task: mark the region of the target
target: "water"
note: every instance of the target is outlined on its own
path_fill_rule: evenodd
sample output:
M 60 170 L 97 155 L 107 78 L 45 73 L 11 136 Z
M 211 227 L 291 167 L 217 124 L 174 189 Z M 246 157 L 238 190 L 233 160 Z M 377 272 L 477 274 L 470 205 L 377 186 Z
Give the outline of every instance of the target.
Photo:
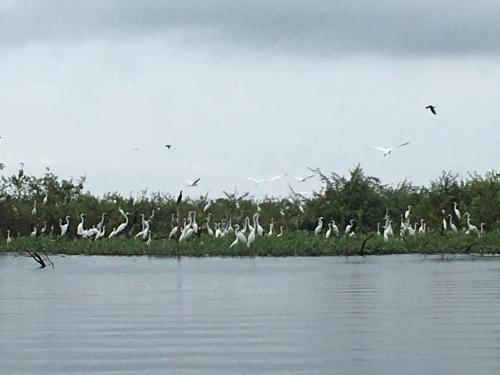
M 55 269 L 39 270 L 32 258 L 3 255 L 0 259 L 0 374 L 278 374 L 500 374 L 500 259 L 459 257 L 450 260 L 416 256 L 393 256 L 358 258 L 237 258 L 169 259 L 138 257 L 54 257 Z

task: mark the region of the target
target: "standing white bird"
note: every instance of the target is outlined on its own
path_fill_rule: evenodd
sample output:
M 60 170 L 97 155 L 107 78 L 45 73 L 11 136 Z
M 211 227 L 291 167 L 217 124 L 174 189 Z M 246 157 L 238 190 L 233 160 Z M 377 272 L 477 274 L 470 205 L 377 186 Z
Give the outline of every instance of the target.
M 196 221 L 196 211 L 193 211 L 193 220 L 192 225 L 193 233 L 196 234 L 198 233 L 198 225 Z
M 247 240 L 244 234 L 241 233 L 239 229 L 240 228 L 238 224 L 236 224 L 235 227 L 235 232 L 236 237 L 233 243 L 231 243 L 230 248 L 231 248 L 235 246 L 239 243 L 246 243 L 247 241 Z
M 60 237 L 65 236 L 65 235 L 67 232 L 69 225 L 69 216 L 66 216 L 65 219 L 66 219 L 66 223 L 64 224 L 62 224 L 62 219 L 59 219 L 60 233 Z
M 206 226 L 208 235 L 213 236 L 214 236 L 214 231 L 211 229 L 210 224 L 211 213 L 209 213 L 206 220 Z
M 208 200 L 207 204 L 204 206 L 203 211 L 204 212 L 205 212 L 210 209 L 211 205 L 212 205 L 212 201 L 210 200 Z
M 264 230 L 260 224 L 259 221 L 260 214 L 258 212 L 255 220 L 256 224 L 257 233 L 259 236 L 263 236 Z
M 485 231 L 484 232 L 484 228 L 486 224 L 483 222 L 480 224 L 480 236 L 483 236 Z
M 445 210 L 441 210 L 442 218 L 442 227 L 443 231 L 446 231 L 447 230 L 447 226 L 446 215 Z
M 274 220 L 275 219 L 271 218 L 271 221 L 269 225 L 269 231 L 267 235 L 270 236 L 274 235 L 273 234 Z
M 84 223 L 84 218 L 85 214 L 82 212 L 80 215 L 81 222 L 78 224 L 77 229 L 77 235 L 82 236 L 84 235 L 84 231 L 85 232 L 83 227 Z
M 323 225 L 323 217 L 320 217 L 318 220 L 318 224 L 314 231 L 314 234 L 317 236 L 321 233 Z
M 350 236 L 350 233 L 353 232 L 354 226 L 354 219 L 350 219 L 348 224 L 345 229 L 345 234 Z
M 197 178 L 193 181 L 189 180 L 186 180 L 184 181 L 188 184 L 187 187 L 194 187 L 198 186 L 198 184 L 201 179 L 202 178 Z
M 12 242 L 12 239 L 10 235 L 10 230 L 7 230 L 7 236 L 6 243 L 9 244 Z
M 386 156 L 390 155 L 392 151 L 398 148 L 408 145 L 410 143 L 408 140 L 407 142 L 388 148 L 381 147 L 377 146 L 372 146 L 373 148 L 383 152 L 384 154 L 384 156 Z
M 104 224 L 104 221 L 106 213 L 102 213 L 101 220 L 97 225 L 96 228 L 100 231 L 102 228 Z
M 339 230 L 336 224 L 335 220 L 333 220 L 331 221 L 332 225 L 332 232 L 334 236 L 339 237 Z
M 328 228 L 329 228 L 326 233 L 325 236 L 325 238 L 329 239 L 328 238 L 330 237 L 332 229 L 332 225 L 331 223 L 332 222 L 328 223 Z
M 99 231 L 94 238 L 94 241 L 96 241 L 104 237 L 105 235 L 106 227 L 104 226 L 102 226 Z
M 454 202 L 453 205 L 454 212 L 456 216 L 459 220 L 461 220 L 461 216 L 460 212 L 457 207 L 457 202 Z
M 473 232 L 475 232 L 479 238 L 480 236 L 480 235 L 479 231 L 477 227 L 471 224 L 470 219 L 470 215 L 467 211 L 465 214 L 467 218 L 467 221 L 466 221 L 468 229 L 467 228 L 466 234 L 470 234 Z
M 126 220 L 122 223 L 114 230 L 115 234 L 114 234 L 115 236 L 119 234 L 123 231 L 124 231 L 127 226 L 129 221 L 128 216 L 132 213 L 126 212 L 125 211 L 125 215 L 123 215 L 125 219 Z
M 406 211 L 405 212 L 404 216 L 407 221 L 410 219 L 411 210 L 412 206 L 410 205 L 408 205 L 408 207 Z
M 31 212 L 33 216 L 37 215 L 37 202 L 35 199 L 33 207 Z
M 45 192 L 45 197 L 43 198 L 42 205 L 45 206 L 48 202 L 48 191 Z
M 448 215 L 449 219 L 449 223 L 450 229 L 454 232 L 458 232 L 458 230 L 454 223 L 452 221 L 452 214 L 450 214 Z
M 257 228 L 257 224 L 256 219 L 258 214 L 257 213 L 253 215 L 253 222 L 254 224 L 252 229 L 247 239 L 247 247 L 250 248 L 251 244 L 255 241 L 256 237 Z
M 280 226 L 280 233 L 276 236 L 279 238 L 283 236 L 284 232 L 284 226 Z

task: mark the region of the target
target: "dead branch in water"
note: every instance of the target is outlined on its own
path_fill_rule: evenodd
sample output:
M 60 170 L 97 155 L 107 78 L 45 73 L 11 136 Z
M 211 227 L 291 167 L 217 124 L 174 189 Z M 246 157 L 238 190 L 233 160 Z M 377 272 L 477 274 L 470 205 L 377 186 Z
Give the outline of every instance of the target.
M 39 265 L 40 263 L 40 268 L 45 268 L 46 266 L 45 262 L 44 261 L 41 256 L 37 253 L 36 252 L 32 253 L 29 251 L 26 252 L 29 254 Z

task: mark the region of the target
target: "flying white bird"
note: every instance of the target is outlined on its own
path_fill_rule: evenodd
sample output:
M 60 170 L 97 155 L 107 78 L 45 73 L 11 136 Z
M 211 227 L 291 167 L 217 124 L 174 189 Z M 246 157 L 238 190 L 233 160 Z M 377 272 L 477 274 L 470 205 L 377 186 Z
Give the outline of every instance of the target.
M 256 185 L 257 185 L 267 182 L 266 180 L 262 179 L 257 179 L 253 177 L 247 177 L 246 180 L 251 181 Z
M 309 179 L 314 177 L 315 176 L 314 174 L 309 176 L 304 177 L 294 176 L 298 181 L 302 183 Z
M 392 151 L 398 148 L 408 145 L 410 142 L 408 141 L 399 145 L 388 148 L 381 147 L 377 146 L 371 146 L 374 148 L 383 152 L 384 152 L 384 156 L 390 155 Z
M 273 182 L 281 179 L 282 178 L 287 176 L 287 173 L 285 173 L 281 175 L 274 176 L 268 179 L 267 182 Z
M 201 179 L 202 178 L 198 178 L 193 181 L 187 180 L 184 181 L 189 185 L 186 186 L 190 187 L 194 187 L 198 186 L 198 184 Z

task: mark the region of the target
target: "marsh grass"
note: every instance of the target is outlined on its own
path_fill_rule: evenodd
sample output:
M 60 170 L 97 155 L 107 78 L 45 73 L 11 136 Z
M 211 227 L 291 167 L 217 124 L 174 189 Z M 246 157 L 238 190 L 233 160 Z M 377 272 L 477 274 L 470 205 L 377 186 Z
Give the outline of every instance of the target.
M 0 244 L 0 252 L 12 252 L 41 251 L 49 254 L 88 255 L 121 255 L 125 256 L 140 255 L 175 257 L 180 256 L 200 257 L 205 256 L 276 256 L 345 256 L 358 255 L 363 241 L 368 235 L 359 235 L 354 238 L 343 237 L 326 239 L 305 231 L 297 231 L 286 234 L 282 238 L 273 237 L 258 237 L 249 249 L 246 245 L 240 244 L 230 249 L 229 247 L 234 238 L 234 234 L 221 238 L 216 238 L 204 235 L 181 242 L 164 239 L 153 239 L 148 247 L 146 243 L 127 238 L 119 238 L 101 241 L 45 237 L 34 238 L 28 237 L 20 237 L 13 240 L 10 244 L 4 243 Z M 364 255 L 375 255 L 417 253 L 428 254 L 463 253 L 500 254 L 500 231 L 495 231 L 486 234 L 481 238 L 461 233 L 446 233 L 442 235 L 438 233 L 431 233 L 424 235 L 401 238 L 395 237 L 386 241 L 380 236 L 373 236 L 367 242 L 364 251 Z

